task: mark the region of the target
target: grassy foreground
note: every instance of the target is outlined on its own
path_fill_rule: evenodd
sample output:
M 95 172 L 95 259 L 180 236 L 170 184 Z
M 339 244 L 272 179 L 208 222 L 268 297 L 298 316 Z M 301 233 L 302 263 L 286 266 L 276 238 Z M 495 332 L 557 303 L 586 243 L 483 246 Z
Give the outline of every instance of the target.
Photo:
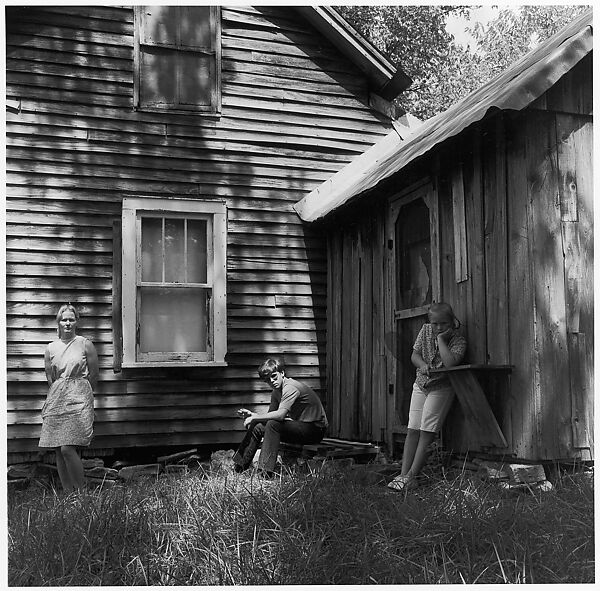
M 352 584 L 520 583 L 589 583 L 594 581 L 593 484 L 582 473 L 563 476 L 550 493 L 510 493 L 464 473 L 453 480 L 440 479 L 407 494 L 396 493 L 381 485 L 368 485 L 351 470 L 289 475 L 270 482 L 221 470 L 215 473 L 194 472 L 184 476 L 167 476 L 64 497 L 37 487 L 9 493 L 8 565 L 10 586 Z

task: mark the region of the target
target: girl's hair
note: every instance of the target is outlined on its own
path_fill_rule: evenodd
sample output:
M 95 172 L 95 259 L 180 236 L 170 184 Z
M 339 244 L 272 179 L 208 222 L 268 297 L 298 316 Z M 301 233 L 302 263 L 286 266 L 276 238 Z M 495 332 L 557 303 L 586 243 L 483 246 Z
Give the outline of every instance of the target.
M 436 313 L 441 314 L 447 317 L 453 324 L 455 329 L 459 328 L 461 324 L 457 317 L 456 317 L 450 304 L 443 302 L 435 302 L 437 303 L 432 303 L 428 311 L 429 318 L 432 313 Z
M 60 322 L 62 318 L 63 313 L 68 310 L 73 312 L 77 321 L 78 321 L 80 317 L 76 307 L 70 303 L 63 304 L 59 309 L 56 315 L 57 329 L 57 333 L 60 338 Z
M 280 360 L 276 358 L 269 358 L 264 361 L 258 369 L 258 373 L 259 377 L 263 380 L 268 380 L 269 376 L 275 371 L 280 372 L 284 372 L 285 368 L 284 363 Z

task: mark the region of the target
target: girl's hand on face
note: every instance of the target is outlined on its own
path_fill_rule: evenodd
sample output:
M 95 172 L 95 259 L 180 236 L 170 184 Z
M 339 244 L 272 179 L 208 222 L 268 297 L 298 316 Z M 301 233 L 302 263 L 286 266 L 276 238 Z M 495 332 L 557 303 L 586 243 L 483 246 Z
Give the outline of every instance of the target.
M 448 328 L 442 332 L 437 335 L 437 338 L 444 342 L 446 344 L 448 343 L 452 335 L 452 328 Z

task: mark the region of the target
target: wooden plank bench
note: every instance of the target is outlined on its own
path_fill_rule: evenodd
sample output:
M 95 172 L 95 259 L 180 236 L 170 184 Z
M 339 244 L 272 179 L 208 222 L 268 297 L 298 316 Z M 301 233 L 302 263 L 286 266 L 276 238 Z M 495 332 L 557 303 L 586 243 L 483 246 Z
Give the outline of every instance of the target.
M 287 456 L 293 456 L 307 458 L 311 458 L 316 456 L 328 458 L 354 458 L 358 461 L 369 461 L 375 459 L 380 450 L 379 447 L 370 443 L 348 441 L 332 438 L 324 438 L 320 443 L 300 445 L 280 442 L 280 451 Z
M 476 374 L 482 372 L 492 373 L 497 372 L 510 373 L 512 369 L 511 365 L 468 364 L 430 370 L 430 374 L 438 374 L 443 373 L 447 375 L 454 390 L 468 422 L 478 435 L 478 439 L 484 446 L 500 448 L 509 447 L 506 440 L 490 406 Z

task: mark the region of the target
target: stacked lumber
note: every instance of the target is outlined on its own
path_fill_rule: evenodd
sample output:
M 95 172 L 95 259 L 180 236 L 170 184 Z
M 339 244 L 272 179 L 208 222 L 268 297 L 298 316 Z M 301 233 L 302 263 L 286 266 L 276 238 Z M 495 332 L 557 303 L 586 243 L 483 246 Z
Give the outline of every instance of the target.
M 320 443 L 314 444 L 297 445 L 285 443 L 282 443 L 280 447 L 284 455 L 290 454 L 305 458 L 318 459 L 337 459 L 352 458 L 358 463 L 365 463 L 370 461 L 374 461 L 380 452 L 380 448 L 371 443 L 344 440 L 332 438 L 324 438 Z

